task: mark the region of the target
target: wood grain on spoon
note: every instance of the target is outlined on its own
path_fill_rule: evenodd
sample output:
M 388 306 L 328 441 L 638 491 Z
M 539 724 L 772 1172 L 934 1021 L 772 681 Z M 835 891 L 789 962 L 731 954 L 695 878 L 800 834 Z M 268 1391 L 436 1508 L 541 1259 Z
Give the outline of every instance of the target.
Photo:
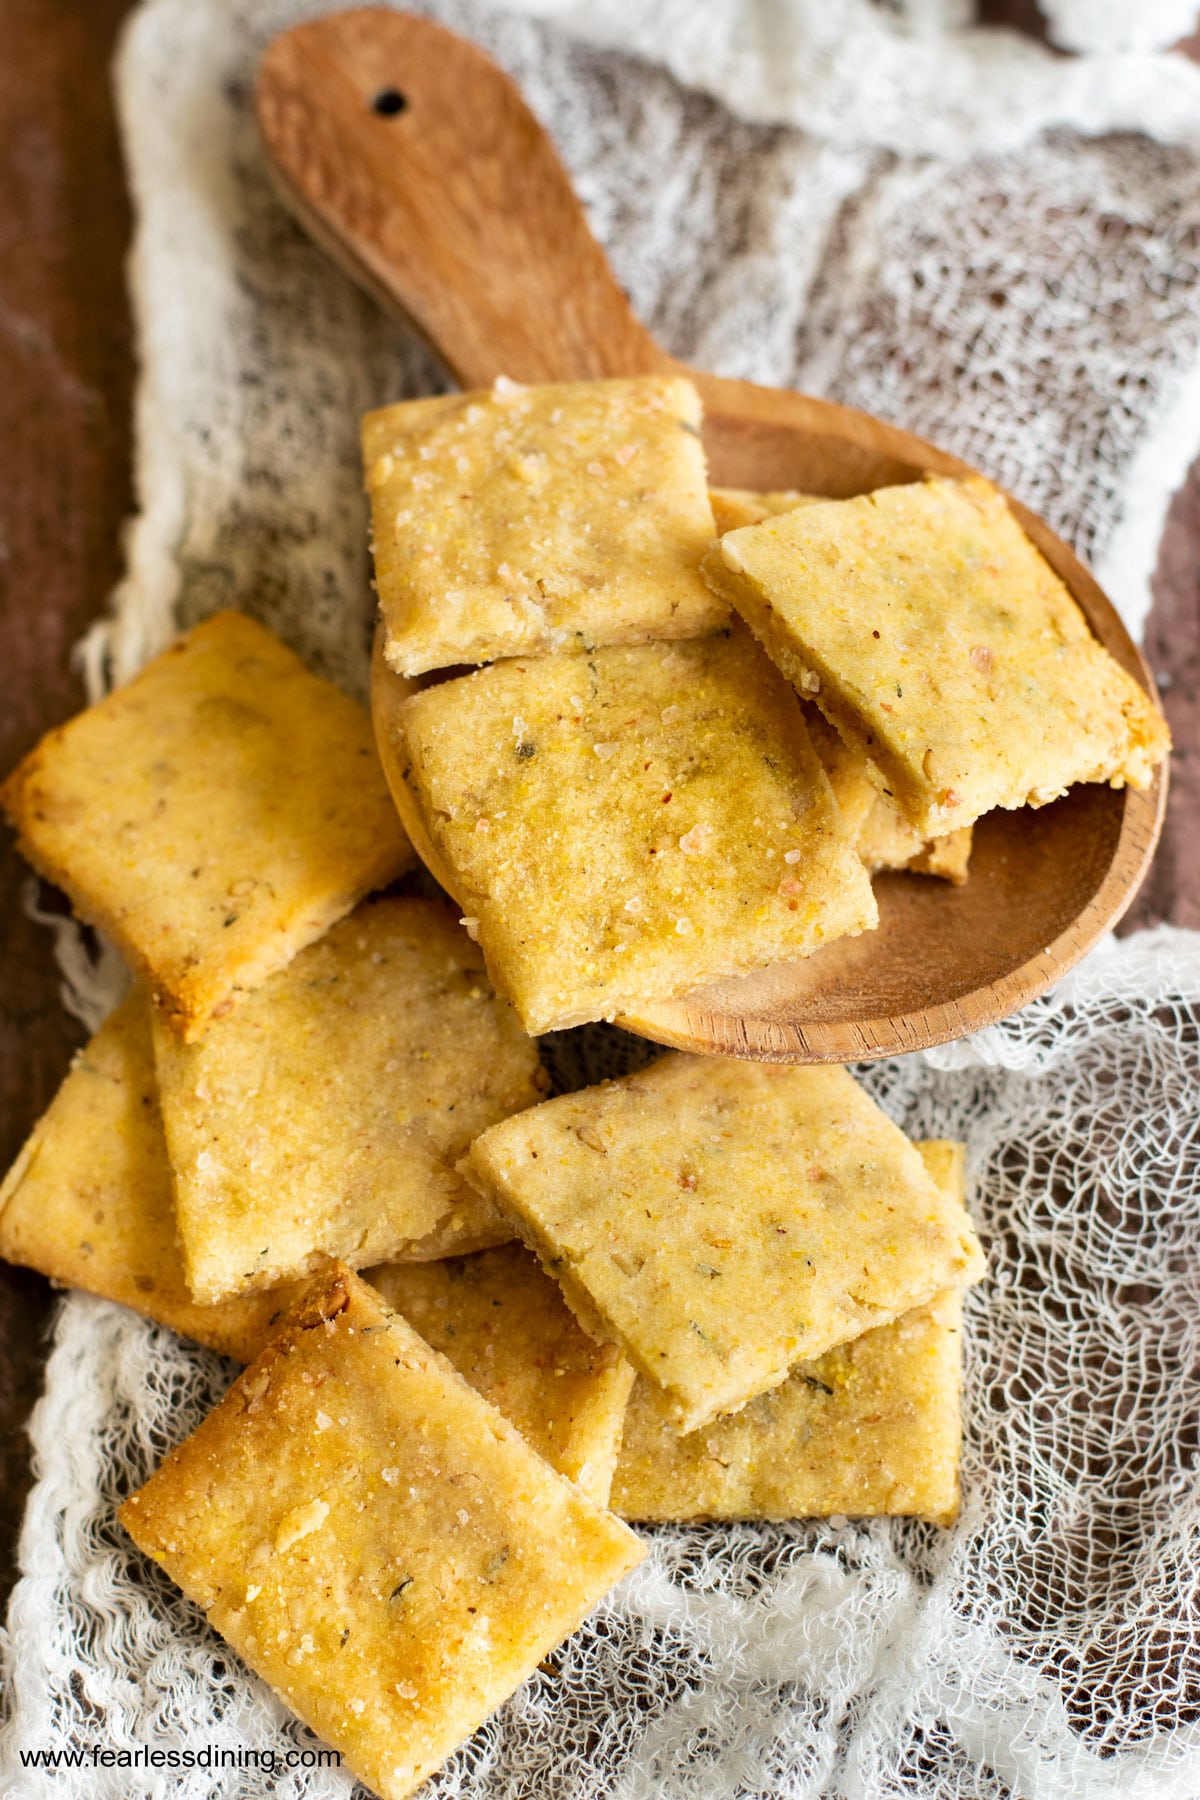
M 260 66 L 258 109 L 262 133 L 285 199 L 320 243 L 386 306 L 412 322 L 464 387 L 487 386 L 500 372 L 520 382 L 582 379 L 680 368 L 639 324 L 590 229 L 557 153 L 512 82 L 478 48 L 429 21 L 369 7 L 298 26 L 272 42 Z M 781 1060 L 842 1061 L 891 1054 L 954 1038 L 1003 1017 L 1047 988 L 1114 924 L 1134 894 L 1154 850 L 1166 801 L 1166 767 L 1146 793 L 1083 786 L 1048 808 L 987 815 L 976 827 L 970 879 L 961 890 L 927 878 L 885 875 L 876 883 L 882 921 L 877 932 L 833 944 L 806 962 L 772 967 L 639 1012 L 621 1022 L 660 1041 L 694 1049 Z M 963 474 L 967 465 L 909 433 L 834 403 L 688 370 L 706 403 L 705 442 L 714 483 L 755 488 L 794 488 L 844 497 L 929 472 Z M 1149 693 L 1155 692 L 1139 652 L 1092 576 L 1044 522 L 1013 501 L 1024 528 L 1072 592 L 1100 641 Z M 402 812 L 412 811 L 403 783 L 396 705 L 403 692 L 376 654 L 372 692 L 380 749 Z

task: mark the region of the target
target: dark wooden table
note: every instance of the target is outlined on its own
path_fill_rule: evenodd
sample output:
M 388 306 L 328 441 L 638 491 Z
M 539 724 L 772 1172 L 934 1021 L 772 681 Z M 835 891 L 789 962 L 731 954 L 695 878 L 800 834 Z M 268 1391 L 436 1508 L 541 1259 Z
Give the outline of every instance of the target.
M 6 772 L 48 727 L 77 711 L 84 696 L 70 664 L 71 647 L 105 603 L 121 569 L 120 530 L 132 507 L 130 405 L 134 367 L 124 267 L 131 226 L 110 89 L 109 62 L 130 0 L 6 0 L 0 24 L 0 637 L 0 772 Z M 1198 464 L 1175 502 L 1162 547 L 1147 643 L 1176 741 L 1169 817 L 1158 857 L 1125 929 L 1163 920 L 1200 928 L 1200 469 Z M 52 1096 L 84 1031 L 63 1012 L 47 934 L 21 911 L 27 874 L 5 834 L 0 844 L 0 1165 L 7 1168 L 33 1122 Z M 16 1535 L 29 1478 L 25 1421 L 37 1395 L 54 1296 L 41 1278 L 0 1265 L 0 1606 L 8 1594 Z M 1036 24 L 1031 0 L 988 0 L 988 18 Z

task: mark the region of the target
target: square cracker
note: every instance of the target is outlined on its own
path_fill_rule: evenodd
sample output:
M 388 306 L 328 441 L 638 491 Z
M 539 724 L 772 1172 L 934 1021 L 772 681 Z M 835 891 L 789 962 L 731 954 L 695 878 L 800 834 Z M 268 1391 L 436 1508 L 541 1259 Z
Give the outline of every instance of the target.
M 386 1800 L 409 1796 L 536 1667 L 644 1552 L 634 1535 L 543 1462 L 510 1424 L 350 1271 L 335 1269 L 199 1427 L 120 1510 L 129 1534 L 207 1614 L 213 1627 L 313 1730 L 341 1752 L 352 1773 Z
M 38 870 L 67 891 L 79 916 L 102 928 L 151 987 L 156 1001 L 187 1036 L 277 969 L 352 908 L 365 893 L 396 878 L 414 860 L 380 770 L 368 716 L 355 701 L 307 671 L 295 654 L 242 613 L 224 611 L 183 637 L 127 685 L 46 736 L 0 788 L 0 801 L 20 831 L 20 848 Z
M 962 1294 L 947 1288 L 931 1302 L 793 1369 L 787 1380 L 740 1411 L 680 1438 L 651 1384 L 639 1380 L 630 1403 L 612 1495 L 613 1510 L 630 1519 L 667 1522 L 707 1519 L 782 1519 L 835 1515 L 914 1515 L 948 1526 L 958 1513 Z M 963 1145 L 937 1140 L 916 1145 L 931 1175 L 961 1206 L 963 1199 Z
M 376 573 L 388 665 L 402 674 L 554 650 L 698 635 L 721 628 L 729 610 L 704 584 L 699 559 L 715 535 L 699 433 L 700 399 L 686 378 L 648 377 L 520 388 L 503 380 L 490 390 L 403 403 L 369 414 L 363 422 L 364 458 L 371 501 Z
M 245 1364 L 257 1354 L 308 1283 L 293 1281 L 204 1306 L 191 1298 L 176 1235 L 171 1172 L 159 1111 L 148 996 L 136 991 L 113 1013 L 82 1052 L 0 1188 L 0 1258 L 36 1269 L 58 1282 L 109 1298 Z M 367 1278 L 397 1310 L 518 1428 L 544 1458 L 603 1505 L 611 1482 L 633 1370 L 611 1344 L 598 1344 L 581 1330 L 558 1290 L 523 1246 L 512 1244 L 463 1258 L 371 1269 Z
M 527 1030 L 536 1033 L 617 1014 L 646 1000 L 669 998 L 726 975 L 805 956 L 833 938 L 873 927 L 878 917 L 870 887 L 789 688 L 740 626 L 732 636 L 512 660 L 417 693 L 400 709 L 408 758 L 405 779 L 449 881 L 483 948 L 493 979 L 511 998 Z
M 549 1101 L 482 1134 L 461 1166 L 512 1218 L 589 1332 L 616 1341 L 640 1374 L 659 1387 L 676 1430 L 688 1432 L 782 1382 L 790 1368 L 977 1277 L 982 1255 L 959 1201 L 940 1190 L 912 1145 L 844 1068 L 770 1065 L 671 1053 L 643 1072 Z
M 470 1256 L 420 1264 L 395 1265 L 370 1271 L 366 1278 L 433 1348 L 442 1353 L 468 1382 L 510 1420 L 539 1454 L 602 1505 L 607 1502 L 634 1371 L 612 1344 L 599 1344 L 582 1330 L 556 1287 L 522 1244 L 508 1244 Z
M 242 1362 L 253 1356 L 300 1290 L 295 1286 L 243 1296 L 210 1306 L 196 1304 L 188 1289 L 177 1242 L 170 1167 L 159 1112 L 151 1036 L 151 1008 L 145 990 L 135 990 L 110 1016 L 84 1048 L 0 1188 L 0 1258 L 34 1268 L 58 1282 L 113 1300 Z
M 869 758 L 909 824 L 924 838 L 939 837 L 990 810 L 1048 803 L 1079 781 L 1146 787 L 1170 740 L 1157 705 L 1095 640 L 1079 607 L 1013 518 L 1002 495 L 983 480 L 931 479 L 803 508 L 726 535 L 704 560 L 706 577 L 740 611 L 803 696 L 814 699 L 848 743 Z
M 196 1043 L 184 1045 L 166 1025 L 156 1021 L 155 1044 L 163 1116 L 175 1180 L 179 1228 L 191 1291 L 205 1303 L 308 1273 L 332 1255 L 358 1266 L 403 1258 L 430 1258 L 504 1241 L 512 1233 L 454 1171 L 455 1162 L 480 1130 L 537 1101 L 546 1089 L 536 1050 L 487 979 L 479 952 L 439 902 L 389 897 L 366 904 L 299 955 Z
M 924 841 L 903 818 L 890 797 L 879 789 L 867 758 L 845 742 L 814 706 L 804 706 L 806 725 L 843 815 L 854 834 L 860 856 L 869 873 L 901 869 L 938 876 L 960 886 L 967 879 L 974 827 L 967 826 L 936 839 Z
M 752 1401 L 742 1411 L 679 1437 L 650 1383 L 638 1380 L 630 1402 L 610 1502 L 619 1517 L 646 1523 L 825 1517 L 913 1516 L 951 1526 L 957 1516 L 960 1434 L 961 1292 L 953 1288 L 887 1326 L 874 1328 L 822 1357 L 799 1365 L 780 1386 Z

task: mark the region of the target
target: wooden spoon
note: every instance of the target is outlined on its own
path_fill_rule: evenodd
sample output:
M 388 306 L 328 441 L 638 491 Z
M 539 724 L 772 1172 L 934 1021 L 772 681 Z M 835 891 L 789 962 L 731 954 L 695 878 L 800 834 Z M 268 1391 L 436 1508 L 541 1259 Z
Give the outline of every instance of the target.
M 258 89 L 259 124 L 285 199 L 316 239 L 386 307 L 403 315 L 431 343 L 463 387 L 488 386 L 498 374 L 529 383 L 679 369 L 639 324 L 590 230 L 556 151 L 510 80 L 476 47 L 433 23 L 382 8 L 364 8 L 298 26 L 272 41 L 262 61 Z M 778 965 L 642 1009 L 620 1023 L 661 1042 L 700 1051 L 798 1063 L 868 1059 L 940 1043 L 995 1022 L 1045 990 L 1121 917 L 1147 868 L 1164 815 L 1166 767 L 1145 793 L 1089 785 L 1042 809 L 992 813 L 977 823 L 969 881 L 959 890 L 926 876 L 888 875 L 877 881 L 881 922 L 877 932 L 835 943 L 805 962 Z M 968 466 L 900 428 L 829 402 L 689 370 L 706 405 L 704 439 L 714 484 L 766 489 L 798 488 L 840 498 L 932 471 L 961 476 Z M 1143 659 L 1091 574 L 1041 520 L 1014 502 L 1016 516 L 1078 601 L 1098 639 L 1152 696 L 1155 690 Z M 372 695 L 381 755 L 401 811 L 413 816 L 401 775 L 395 706 L 405 690 L 376 651 Z

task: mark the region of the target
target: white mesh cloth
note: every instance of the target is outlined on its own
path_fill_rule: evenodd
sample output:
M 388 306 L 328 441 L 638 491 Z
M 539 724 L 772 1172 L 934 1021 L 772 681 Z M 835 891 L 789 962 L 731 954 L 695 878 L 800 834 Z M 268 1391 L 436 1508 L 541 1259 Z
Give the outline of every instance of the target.
M 466 1800 L 1092 1800 L 1193 1800 L 1200 1791 L 1200 1354 L 1199 939 L 1163 930 L 1099 952 L 1052 996 L 974 1040 L 868 1070 L 867 1083 L 912 1134 L 966 1137 L 990 1276 L 968 1305 L 964 1518 L 952 1532 L 887 1522 L 655 1531 L 648 1559 L 571 1642 L 435 1780 L 433 1792 Z M 1136 630 L 1166 503 L 1200 438 L 1200 148 L 1185 108 L 1198 77 L 1147 50 L 1173 36 L 1178 7 L 1142 4 L 1133 39 L 1104 0 L 1062 0 L 1054 14 L 1102 59 L 1071 66 L 969 33 L 959 4 L 741 4 L 656 8 L 599 0 L 562 18 L 576 34 L 614 35 L 681 68 L 708 98 L 654 67 L 460 0 L 441 0 L 437 16 L 476 33 L 513 72 L 555 135 L 637 308 L 673 351 L 724 371 L 823 391 L 894 418 L 957 449 L 1017 490 L 1089 555 Z M 133 273 L 144 369 L 138 399 L 140 515 L 116 614 L 87 644 L 93 688 L 136 669 L 178 626 L 231 601 L 254 611 L 336 679 L 361 687 L 371 617 L 354 419 L 364 406 L 433 386 L 434 366 L 303 239 L 270 196 L 249 115 L 250 71 L 267 35 L 319 6 L 299 0 L 151 0 L 136 17 L 120 63 L 120 94 L 140 223 Z M 261 1773 L 29 1771 L 20 1753 L 85 1745 L 278 1750 L 311 1742 L 113 1525 L 113 1507 L 214 1402 L 230 1368 L 114 1308 L 76 1295 L 64 1303 L 34 1431 L 37 1467 L 4 1649 L 8 1718 L 0 1736 L 0 1794 L 122 1800 L 133 1794 L 258 1800 Z M 564 1084 L 607 1073 L 644 1048 L 601 1029 L 556 1039 L 547 1056 Z M 111 964 L 92 970 L 60 929 L 71 1005 L 94 1021 L 112 994 Z M 280 1771 L 270 1791 L 296 1799 L 348 1793 L 340 1774 Z M 834 21 L 850 49 L 781 61 L 776 49 Z M 930 105 L 929 55 L 938 32 L 951 33 L 947 107 Z M 1102 135 L 1135 124 L 1158 138 Z
M 1066 124 L 1084 132 L 1147 129 L 1162 140 L 1196 138 L 1199 73 L 1182 61 L 1152 54 L 1188 30 L 1189 0 L 1049 0 L 1044 9 L 1059 43 L 1089 53 L 1066 65 L 1020 34 L 975 27 L 971 0 L 703 0 L 657 0 L 649 7 L 632 0 L 534 0 L 534 8 L 586 40 L 660 60 L 680 80 L 720 97 L 747 119 L 798 126 L 842 147 L 874 146 L 903 153 L 962 155 L 974 150 L 1025 147 L 1038 129 Z
M 1200 1476 L 1200 1137 L 1196 1116 L 1200 943 L 1166 928 L 1106 949 L 1050 997 L 972 1041 L 871 1068 L 864 1079 L 910 1134 L 964 1136 L 989 1276 L 968 1300 L 964 1515 L 953 1532 L 896 1521 L 648 1531 L 650 1555 L 558 1656 L 560 1675 L 537 1674 L 430 1786 L 447 1800 L 901 1800 L 1151 1800 L 1193 1800 L 1200 1787 Z M 125 1800 L 131 1792 L 260 1800 L 261 1774 L 174 1773 L 132 1788 L 127 1772 L 20 1775 L 20 1751 L 74 1742 L 169 1748 L 286 1748 L 311 1742 L 112 1523 L 114 1507 L 220 1396 L 231 1368 L 113 1306 L 75 1295 L 66 1302 L 33 1430 L 40 1474 L 25 1525 L 8 1641 L 11 1711 L 0 1792 Z M 324 1771 L 278 1775 L 273 1792 L 296 1800 L 347 1794 L 348 1779 Z

